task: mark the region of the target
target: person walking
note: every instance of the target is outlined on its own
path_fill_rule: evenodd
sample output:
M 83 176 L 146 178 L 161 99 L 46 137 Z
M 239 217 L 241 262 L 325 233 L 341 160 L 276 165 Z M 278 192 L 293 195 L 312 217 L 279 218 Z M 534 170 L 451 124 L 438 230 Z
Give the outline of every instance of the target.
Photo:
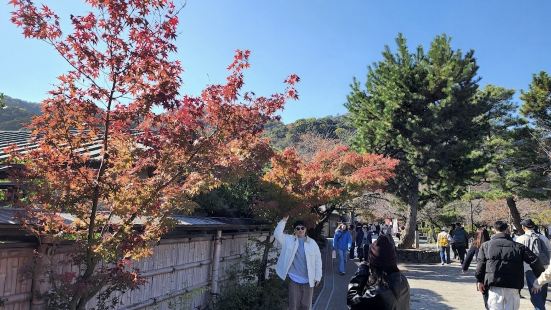
M 336 252 L 338 261 L 338 271 L 340 275 L 345 275 L 346 271 L 345 269 L 347 258 L 347 250 L 350 248 L 352 241 L 351 235 L 347 229 L 346 224 L 341 224 L 336 231 L 334 236 L 333 243 L 333 247 Z
M 355 226 L 351 224 L 349 227 L 349 232 L 351 236 L 351 240 L 352 240 L 350 249 L 349 253 L 349 257 L 350 259 L 354 259 L 355 257 L 356 239 L 356 233 Z
M 397 266 L 396 252 L 394 247 L 386 235 L 381 235 L 377 239 L 371 246 L 368 252 L 367 261 L 360 264 L 358 270 L 355 275 L 350 281 L 347 296 L 347 306 L 352 310 L 374 309 L 383 310 L 410 310 L 410 288 L 407 279 L 400 271 Z
M 364 256 L 363 255 L 363 238 L 364 232 L 361 224 L 359 223 L 357 223 L 356 229 L 356 233 L 355 242 L 356 246 L 357 256 L 361 262 Z
M 441 261 L 441 265 L 448 264 L 452 263 L 451 262 L 450 257 L 450 246 L 449 241 L 452 237 L 446 232 L 445 228 L 442 228 L 441 232 L 437 235 L 437 242 L 440 254 Z
M 462 226 L 461 223 L 456 223 L 455 230 L 453 236 L 453 242 L 458 254 L 459 258 L 461 264 L 463 264 L 468 244 L 468 237 L 467 233 Z
M 526 219 L 521 222 L 521 226 L 524 233 L 523 235 L 517 237 L 515 241 L 524 245 L 537 255 L 544 268 L 549 267 L 549 260 L 551 256 L 551 246 L 548 238 L 543 235 L 536 232 L 535 230 L 536 224 L 530 219 Z M 534 283 L 537 279 L 529 265 L 524 264 L 524 269 L 526 281 L 530 294 L 530 299 L 535 310 L 546 310 L 545 306 L 547 294 L 547 284 L 540 286 L 541 290 L 532 290 Z
M 475 257 L 478 257 L 478 253 L 481 245 L 485 242 L 490 240 L 490 237 L 488 231 L 484 228 L 478 228 L 473 242 L 467 253 L 463 263 L 462 268 L 463 272 L 466 272 L 469 268 L 471 263 Z
M 476 256 L 477 259 L 481 245 L 485 242 L 490 240 L 489 234 L 486 228 L 478 228 L 473 242 L 466 256 L 462 265 L 462 273 L 466 273 L 469 268 L 471 263 Z M 487 309 L 488 291 L 484 291 L 482 294 L 485 306 Z
M 450 241 L 450 246 L 453 256 L 452 258 L 455 259 L 459 258 L 458 257 L 457 249 L 456 249 L 453 238 L 455 231 L 455 224 L 451 224 L 450 231 L 449 230 L 449 235 L 452 237 Z
M 322 265 L 321 254 L 317 243 L 306 235 L 306 227 L 305 222 L 298 220 L 293 223 L 294 235 L 285 234 L 284 229 L 289 216 L 285 216 L 277 225 L 274 231 L 274 237 L 281 246 L 281 252 L 276 265 L 276 272 L 279 277 L 284 280 L 288 277 L 290 281 L 288 290 L 289 304 L 289 310 L 311 310 L 313 293 L 313 288 L 319 285 L 322 277 Z
M 495 221 L 493 228 L 495 235 L 488 241 L 483 243 L 480 248 L 477 259 L 477 268 L 475 274 L 477 282 L 477 289 L 484 294 L 487 292 L 487 296 L 486 308 L 492 310 L 503 310 L 507 309 L 515 310 L 519 309 L 520 303 L 520 299 L 519 290 L 523 288 L 524 284 L 524 273 L 523 262 L 529 264 L 536 276 L 539 276 L 544 269 L 537 256 L 524 245 L 513 241 L 507 231 L 508 225 L 501 221 Z

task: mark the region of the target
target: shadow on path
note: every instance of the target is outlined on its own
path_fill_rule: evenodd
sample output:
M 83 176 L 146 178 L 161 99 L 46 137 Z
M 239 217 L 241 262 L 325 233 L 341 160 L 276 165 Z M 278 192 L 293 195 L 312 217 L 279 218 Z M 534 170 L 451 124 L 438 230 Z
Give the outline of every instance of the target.
M 422 310 L 426 309 L 435 310 L 448 310 L 455 309 L 445 304 L 442 296 L 429 289 L 415 288 L 411 288 L 410 291 L 411 310 Z
M 413 279 L 437 281 L 460 283 L 473 283 L 473 287 L 476 281 L 473 269 L 464 274 L 461 272 L 461 268 L 459 264 L 444 265 L 436 264 L 429 264 L 417 265 L 409 264 L 402 270 L 408 279 Z

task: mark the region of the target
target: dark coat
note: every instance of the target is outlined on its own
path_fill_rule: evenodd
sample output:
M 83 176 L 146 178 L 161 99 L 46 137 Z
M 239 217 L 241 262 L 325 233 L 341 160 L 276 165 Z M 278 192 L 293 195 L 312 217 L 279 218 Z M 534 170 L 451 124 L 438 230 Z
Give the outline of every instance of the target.
M 463 227 L 459 227 L 455 229 L 453 236 L 453 243 L 454 243 L 456 247 L 467 247 L 468 243 L 468 237 L 466 232 Z
M 524 245 L 513 241 L 506 233 L 497 233 L 488 241 L 483 243 L 480 248 L 477 259 L 477 267 L 475 275 L 478 282 L 484 283 L 485 287 L 498 287 L 522 289 L 524 285 L 524 270 L 523 261 L 530 265 L 537 278 L 544 270 L 544 269 L 537 256 Z
M 410 289 L 409 284 L 405 276 L 400 272 L 391 273 L 388 280 L 389 286 L 388 288 L 377 286 L 368 286 L 367 282 L 369 275 L 369 269 L 368 264 L 364 263 L 360 265 L 355 276 L 350 280 L 347 296 L 347 304 L 351 310 L 375 309 L 386 310 L 410 310 Z
M 363 240 L 364 233 L 361 227 L 356 230 L 356 239 L 355 241 L 357 246 L 361 245 Z

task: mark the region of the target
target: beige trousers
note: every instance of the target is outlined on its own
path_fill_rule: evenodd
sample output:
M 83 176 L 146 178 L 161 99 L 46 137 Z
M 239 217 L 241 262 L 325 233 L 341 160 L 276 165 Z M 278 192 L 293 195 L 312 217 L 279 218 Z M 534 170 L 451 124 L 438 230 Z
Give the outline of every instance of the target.
M 311 310 L 312 304 L 313 293 L 313 289 L 308 283 L 304 284 L 300 284 L 293 282 L 295 281 L 289 280 L 289 310 Z
M 488 295 L 488 308 L 491 310 L 518 310 L 520 305 L 519 289 L 496 287 L 490 287 Z

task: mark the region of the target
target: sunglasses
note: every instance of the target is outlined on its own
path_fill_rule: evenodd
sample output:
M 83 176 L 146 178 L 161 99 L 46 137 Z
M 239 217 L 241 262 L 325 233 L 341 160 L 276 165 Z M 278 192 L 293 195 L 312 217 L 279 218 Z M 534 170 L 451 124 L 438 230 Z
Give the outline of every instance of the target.
M 299 226 L 295 227 L 295 229 L 296 231 L 305 230 L 306 228 L 302 226 Z

